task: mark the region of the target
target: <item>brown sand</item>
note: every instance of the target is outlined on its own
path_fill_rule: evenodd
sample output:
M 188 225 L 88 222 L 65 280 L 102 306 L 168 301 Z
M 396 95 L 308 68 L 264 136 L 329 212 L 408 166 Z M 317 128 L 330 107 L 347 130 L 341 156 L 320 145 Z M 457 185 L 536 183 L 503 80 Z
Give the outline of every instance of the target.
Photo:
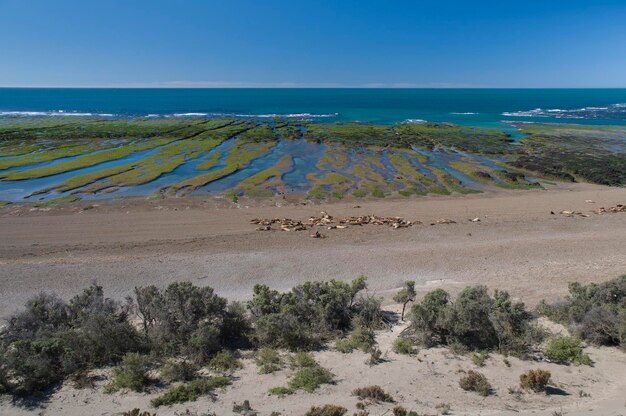
M 310 279 L 351 279 L 362 273 L 369 277 L 370 290 L 387 297 L 407 279 L 415 280 L 421 293 L 440 286 L 454 292 L 471 283 L 506 289 L 532 306 L 542 298 L 553 299 L 566 293 L 568 281 L 602 281 L 626 273 L 626 213 L 620 213 L 569 218 L 559 214 L 561 210 L 587 211 L 626 202 L 626 189 L 579 184 L 558 186 L 548 191 L 504 192 L 467 196 L 351 201 L 323 205 L 243 206 L 236 208 L 200 198 L 98 202 L 97 207 L 81 212 L 81 204 L 35 211 L 25 205 L 0 208 L 0 316 L 7 316 L 23 304 L 26 299 L 44 289 L 69 298 L 95 279 L 110 295 L 121 299 L 137 285 L 163 284 L 182 279 L 214 287 L 218 293 L 232 299 L 248 299 L 253 285 L 260 282 L 283 290 Z M 483 372 L 498 386 L 497 396 L 484 399 L 458 389 L 456 370 L 473 368 L 467 358 L 451 358 L 445 350 L 421 351 L 419 359 L 390 355 L 391 361 L 371 368 L 362 363 L 366 356 L 360 353 L 344 356 L 331 350 L 317 354 L 319 361 L 334 372 L 340 382 L 311 395 L 301 393 L 283 400 L 266 396 L 268 388 L 284 383 L 289 371 L 260 377 L 249 360 L 234 386 L 221 393 L 217 403 L 201 401 L 158 411 L 161 416 L 188 409 L 229 414 L 232 402 L 247 399 L 265 415 L 276 409 L 284 415 L 301 414 L 313 404 L 336 403 L 355 409 L 350 390 L 362 384 L 380 384 L 409 408 L 435 413 L 434 406 L 443 401 L 451 404 L 454 414 L 484 414 L 523 413 L 550 414 L 562 406 L 570 414 L 585 414 L 592 407 L 595 414 L 625 414 L 623 393 L 626 389 L 626 355 L 613 349 L 588 349 L 597 363 L 595 368 L 547 365 L 570 396 L 525 396 L 518 402 L 505 388 L 516 385 L 519 372 L 538 365 L 513 359 L 511 369 L 495 354 Z M 337 217 L 364 214 L 399 216 L 425 223 L 411 228 L 395 230 L 384 226 L 351 227 L 345 230 L 318 229 L 328 238 L 312 239 L 309 232 L 259 232 L 248 222 L 254 218 L 286 217 L 303 220 L 323 210 Z M 112 414 L 135 406 L 146 408 L 150 397 L 133 393 L 109 396 L 93 391 L 77 391 L 67 386 L 56 393 L 44 414 Z M 387 350 L 400 328 L 378 335 L 382 350 Z M 1 414 L 33 414 L 6 404 L 0 404 Z M 439 218 L 452 218 L 457 224 L 429 225 Z M 374 406 L 371 415 L 383 415 L 389 406 Z M 591 398 L 579 397 L 579 389 L 591 394 Z M 481 222 L 467 221 L 478 216 Z
M 281 290 L 310 279 L 351 279 L 362 273 L 369 277 L 370 289 L 381 292 L 398 288 L 404 280 L 414 279 L 424 291 L 435 285 L 458 287 L 478 283 L 507 289 L 528 303 L 565 293 L 567 282 L 605 280 L 626 272 L 626 213 L 621 213 L 568 218 L 558 213 L 562 210 L 588 211 L 601 206 L 607 207 L 626 202 L 626 189 L 580 184 L 545 191 L 508 192 L 449 198 L 425 198 L 343 202 L 326 205 L 290 205 L 281 207 L 217 208 L 193 198 L 160 201 L 134 200 L 103 204 L 81 213 L 78 207 L 53 208 L 49 211 L 30 211 L 27 206 L 7 207 L 0 211 L 0 288 L 3 299 L 0 316 L 9 314 L 35 293 L 46 289 L 68 297 L 95 280 L 105 287 L 108 294 L 121 298 L 136 286 L 151 284 L 163 285 L 181 279 L 212 286 L 222 295 L 234 299 L 249 298 L 253 284 L 264 283 Z M 404 217 L 411 220 L 422 220 L 423 225 L 396 230 L 383 226 L 356 226 L 343 230 L 319 229 L 328 238 L 312 239 L 309 232 L 259 232 L 248 222 L 254 218 L 286 217 L 305 220 L 323 210 L 337 217 L 361 214 Z M 439 218 L 452 218 L 457 224 L 429 226 Z M 476 216 L 482 220 L 474 224 L 467 220 Z

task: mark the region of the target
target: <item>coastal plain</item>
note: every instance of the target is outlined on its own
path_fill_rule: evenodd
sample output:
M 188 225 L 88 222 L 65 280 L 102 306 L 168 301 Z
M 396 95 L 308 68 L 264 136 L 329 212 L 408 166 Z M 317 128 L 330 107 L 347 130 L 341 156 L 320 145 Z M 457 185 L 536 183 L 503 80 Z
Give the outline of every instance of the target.
M 229 300 L 249 301 L 255 284 L 264 284 L 283 292 L 312 279 L 349 281 L 362 274 L 368 277 L 368 295 L 381 296 L 386 312 L 400 312 L 392 297 L 408 279 L 414 281 L 418 299 L 438 287 L 455 295 L 467 286 L 481 285 L 506 291 L 533 310 L 542 299 L 557 300 L 567 295 L 568 282 L 604 282 L 626 273 L 626 212 L 609 209 L 626 203 L 624 129 L 620 127 L 520 125 L 520 139 L 497 131 L 438 124 L 361 125 L 274 121 L 181 119 L 150 121 L 71 121 L 62 126 L 52 121 L 14 120 L 1 126 L 0 192 L 10 196 L 0 208 L 0 317 L 8 318 L 40 291 L 52 292 L 67 300 L 95 281 L 111 297 L 122 302 L 136 287 L 189 281 L 198 286 L 210 286 Z M 447 405 L 453 414 L 618 414 L 622 413 L 626 355 L 614 347 L 586 347 L 595 367 L 528 361 L 492 354 L 483 370 L 496 387 L 495 395 L 483 398 L 458 388 L 458 373 L 472 367 L 468 356 L 452 354 L 447 348 L 423 348 L 416 357 L 393 353 L 392 344 L 407 324 L 400 322 L 375 334 L 387 361 L 375 366 L 365 365 L 366 353 L 342 354 L 330 347 L 314 353 L 316 361 L 336 375 L 337 382 L 310 393 L 301 392 L 284 398 L 268 395 L 268 389 L 285 383 L 290 370 L 267 375 L 258 374 L 253 359 L 243 357 L 244 368 L 235 371 L 233 385 L 196 401 L 158 408 L 158 415 L 183 414 L 187 410 L 231 415 L 234 403 L 246 398 L 262 414 L 301 415 L 313 405 L 335 403 L 354 410 L 357 401 L 351 390 L 366 384 L 380 384 L 404 406 L 439 415 Z M 0 401 L 0 414 L 117 414 L 135 407 L 145 409 L 161 389 L 156 386 L 150 393 L 102 393 L 111 368 L 95 369 L 99 381 L 93 389 L 75 389 L 69 381 L 52 392 L 46 401 L 32 407 Z M 255 219 L 285 218 L 305 222 L 322 214 L 340 218 L 369 215 L 403 218 L 413 226 L 396 228 L 370 224 L 336 228 L 317 225 L 301 231 L 257 230 Z M 548 367 L 563 394 L 516 396 L 506 389 L 517 384 L 519 373 L 535 366 Z M 369 406 L 372 415 L 390 414 L 393 405 L 382 403 Z M 568 333 L 564 327 L 543 322 L 553 333 Z

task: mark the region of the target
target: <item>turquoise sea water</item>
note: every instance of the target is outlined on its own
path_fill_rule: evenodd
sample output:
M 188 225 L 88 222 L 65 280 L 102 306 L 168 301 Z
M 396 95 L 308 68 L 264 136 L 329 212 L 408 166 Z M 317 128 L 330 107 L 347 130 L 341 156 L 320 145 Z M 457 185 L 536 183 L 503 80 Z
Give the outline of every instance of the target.
M 65 116 L 96 115 L 102 117 L 166 117 L 235 115 L 242 117 L 302 117 L 327 121 L 359 121 L 389 124 L 408 120 L 446 122 L 475 126 L 505 128 L 507 121 L 546 122 L 570 122 L 590 124 L 626 124 L 626 89 L 82 89 L 0 88 L 0 116 L 21 116 L 38 115 Z

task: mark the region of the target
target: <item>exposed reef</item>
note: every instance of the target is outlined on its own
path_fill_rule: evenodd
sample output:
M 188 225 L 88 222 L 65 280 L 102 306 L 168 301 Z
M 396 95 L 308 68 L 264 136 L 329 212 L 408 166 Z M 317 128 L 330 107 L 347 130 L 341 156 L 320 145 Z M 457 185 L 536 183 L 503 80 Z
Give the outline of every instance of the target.
M 623 187 L 626 176 L 626 129 L 622 127 L 522 124 L 516 126 L 526 137 L 517 144 L 503 131 L 439 123 L 380 125 L 365 123 L 313 123 L 302 120 L 172 119 L 139 119 L 117 120 L 86 119 L 56 121 L 36 118 L 2 119 L 0 123 L 0 200 L 13 202 L 63 199 L 70 196 L 85 199 L 138 195 L 184 196 L 190 194 L 223 194 L 235 199 L 242 197 L 268 197 L 296 191 L 312 200 L 341 199 L 349 195 L 357 198 L 481 192 L 488 189 L 533 189 L 541 186 L 538 177 L 571 181 L 585 181 Z

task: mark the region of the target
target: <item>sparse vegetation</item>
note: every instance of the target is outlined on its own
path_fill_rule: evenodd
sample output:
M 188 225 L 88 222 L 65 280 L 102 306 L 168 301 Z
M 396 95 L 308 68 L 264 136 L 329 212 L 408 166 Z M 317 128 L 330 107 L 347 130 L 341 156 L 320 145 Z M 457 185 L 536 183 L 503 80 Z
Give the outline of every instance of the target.
M 317 365 L 317 363 L 312 355 L 309 353 L 301 351 L 301 352 L 296 353 L 290 357 L 290 366 L 292 369 L 303 368 L 313 367 Z
M 329 371 L 323 368 L 307 353 L 297 353 L 291 360 L 291 365 L 296 371 L 291 377 L 288 383 L 288 387 L 274 387 L 268 392 L 273 395 L 282 396 L 292 394 L 298 390 L 303 390 L 310 393 L 316 390 L 320 385 L 333 383 L 334 375 Z
M 349 337 L 336 341 L 336 349 L 343 353 L 349 353 L 357 349 L 366 352 L 375 344 L 375 337 L 373 331 L 358 327 L 352 331 Z
M 485 362 L 489 356 L 489 354 L 488 353 L 483 351 L 484 352 L 473 353 L 471 358 L 473 363 L 478 367 L 483 367 L 485 364 Z
M 284 396 L 293 394 L 294 392 L 293 390 L 287 387 L 282 386 L 278 386 L 270 389 L 269 392 L 270 395 L 274 395 L 280 397 L 284 397 Z
M 303 390 L 310 393 L 316 390 L 321 384 L 332 384 L 334 375 L 331 372 L 318 365 L 311 367 L 307 367 L 297 370 L 287 384 L 291 390 Z
M 398 337 L 394 342 L 392 347 L 393 351 L 399 354 L 410 355 L 416 353 L 416 347 L 410 339 Z
M 274 349 L 267 347 L 262 347 L 258 352 L 256 356 L 255 361 L 259 369 L 259 374 L 268 374 L 273 372 L 278 371 L 282 368 L 282 361 L 279 353 Z
M 201 396 L 210 394 L 217 388 L 224 387 L 232 384 L 229 378 L 219 376 L 206 379 L 200 379 L 168 389 L 164 394 L 151 401 L 152 405 L 156 407 L 197 400 Z
M 324 340 L 348 333 L 348 337 L 337 343 L 338 349 L 346 351 L 360 349 L 370 354 L 366 363 L 373 365 L 382 361 L 382 350 L 375 348 L 373 328 L 380 327 L 382 316 L 379 299 L 358 295 L 366 287 L 364 277 L 349 284 L 337 282 L 309 282 L 283 294 L 260 285 L 255 288 L 255 296 L 248 306 L 251 318 L 240 304 L 228 302 L 215 294 L 211 288 L 200 288 L 187 283 L 175 283 L 162 290 L 155 287 L 137 288 L 134 302 L 119 303 L 105 297 L 101 286 L 91 286 L 67 302 L 51 295 L 41 294 L 28 301 L 25 309 L 12 317 L 0 337 L 0 391 L 16 396 L 26 396 L 42 392 L 68 377 L 87 380 L 88 371 L 102 366 L 115 365 L 108 390 L 128 389 L 143 392 L 149 384 L 149 370 L 158 369 L 158 378 L 166 383 L 185 382 L 171 388 L 155 400 L 155 406 L 192 400 L 230 382 L 226 377 L 199 378 L 195 370 L 201 365 L 222 373 L 230 373 L 242 367 L 234 348 L 250 339 L 260 346 L 255 358 L 261 374 L 283 369 L 283 360 L 269 337 L 268 327 L 258 326 L 263 318 L 285 320 L 300 332 L 295 338 L 284 334 L 280 344 L 289 347 L 301 346 L 302 350 L 287 357 L 293 372 L 287 386 L 271 389 L 269 394 L 284 395 L 300 390 L 312 392 L 322 384 L 333 383 L 334 374 L 320 366 L 306 350 Z M 490 350 L 519 353 L 532 343 L 530 317 L 522 303 L 513 303 L 505 292 L 496 291 L 492 298 L 483 287 L 465 288 L 454 302 L 443 290 L 433 291 L 412 308 L 410 330 L 394 341 L 393 350 L 401 354 L 415 354 L 415 344 L 460 346 L 477 351 L 470 357 L 477 367 L 483 366 Z M 602 298 L 605 305 L 622 305 L 620 281 L 600 286 L 592 286 L 586 290 L 576 289 L 573 293 L 586 292 L 585 296 L 569 300 L 568 307 L 557 310 L 565 316 L 586 316 Z M 592 364 L 579 339 L 567 337 L 550 339 L 544 357 L 559 363 Z M 470 370 L 458 383 L 465 389 L 488 395 L 492 388 L 484 375 Z M 546 376 L 539 372 L 527 374 L 521 387 L 533 389 Z M 130 323 L 137 316 L 138 328 Z
M 190 381 L 196 377 L 196 370 L 193 364 L 185 360 L 168 360 L 163 366 L 160 372 L 160 378 L 165 381 L 169 383 L 181 381 Z
M 208 367 L 213 370 L 225 373 L 231 373 L 239 369 L 244 368 L 242 364 L 231 352 L 227 351 L 223 351 L 216 354 L 208 363 Z

